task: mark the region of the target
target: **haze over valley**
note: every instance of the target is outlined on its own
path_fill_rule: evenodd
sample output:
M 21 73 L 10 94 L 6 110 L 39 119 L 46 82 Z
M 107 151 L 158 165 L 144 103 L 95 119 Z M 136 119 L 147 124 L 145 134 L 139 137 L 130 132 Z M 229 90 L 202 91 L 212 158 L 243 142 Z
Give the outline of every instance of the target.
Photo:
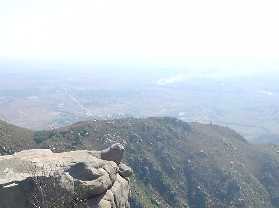
M 11 70 L 1 71 L 0 110 L 0 119 L 24 127 L 36 130 L 51 129 L 71 124 L 84 120 L 99 120 L 132 117 L 137 118 L 143 118 L 155 116 L 169 116 L 178 118 L 184 121 L 194 121 L 204 123 L 212 123 L 230 127 L 238 132 L 247 139 L 251 140 L 266 134 L 279 134 L 279 108 L 277 104 L 279 96 L 278 80 L 276 72 L 266 73 L 255 73 L 248 75 L 235 75 L 225 76 L 219 71 L 214 70 L 201 74 L 194 73 L 189 70 L 166 70 L 162 69 L 154 70 L 134 70 L 124 69 L 114 70 L 112 66 L 56 65 L 49 66 L 50 70 L 34 70 L 30 64 L 31 70 Z

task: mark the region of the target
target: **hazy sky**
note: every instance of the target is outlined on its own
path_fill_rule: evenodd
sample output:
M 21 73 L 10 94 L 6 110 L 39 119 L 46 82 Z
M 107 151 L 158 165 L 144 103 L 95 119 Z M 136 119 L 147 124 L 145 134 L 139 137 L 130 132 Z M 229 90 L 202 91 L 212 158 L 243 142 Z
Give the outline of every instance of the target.
M 279 18 L 278 1 L 257 1 L 237 0 L 231 1 L 221 0 L 201 1 L 197 0 L 193 1 L 129 0 L 0 0 L 0 60 L 21 60 L 41 62 L 84 63 L 139 63 L 152 66 L 166 66 L 191 69 L 211 69 L 247 71 L 260 70 L 274 70 L 279 69 L 278 59 L 279 55 L 279 35 L 278 22 Z

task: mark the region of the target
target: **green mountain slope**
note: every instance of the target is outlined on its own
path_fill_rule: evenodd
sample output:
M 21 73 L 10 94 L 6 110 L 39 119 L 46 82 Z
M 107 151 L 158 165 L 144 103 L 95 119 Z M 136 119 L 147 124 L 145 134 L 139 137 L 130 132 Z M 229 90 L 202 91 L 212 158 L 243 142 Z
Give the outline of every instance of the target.
M 39 148 L 50 148 L 56 152 L 78 149 L 103 149 L 116 142 L 122 143 L 125 147 L 124 162 L 133 168 L 135 173 L 132 179 L 131 207 L 279 207 L 279 153 L 279 147 L 275 145 L 268 145 L 250 144 L 241 136 L 231 129 L 210 124 L 188 123 L 172 118 L 160 118 L 136 119 L 131 118 L 106 121 L 86 121 L 51 131 L 42 131 L 33 133 L 35 142 L 27 141 Z M 22 141 L 21 136 L 17 140 Z
M 0 155 L 3 154 L 11 154 L 15 151 L 19 151 L 23 149 L 27 149 L 34 148 L 38 145 L 34 142 L 34 131 L 19 127 L 8 123 L 4 121 L 0 120 Z

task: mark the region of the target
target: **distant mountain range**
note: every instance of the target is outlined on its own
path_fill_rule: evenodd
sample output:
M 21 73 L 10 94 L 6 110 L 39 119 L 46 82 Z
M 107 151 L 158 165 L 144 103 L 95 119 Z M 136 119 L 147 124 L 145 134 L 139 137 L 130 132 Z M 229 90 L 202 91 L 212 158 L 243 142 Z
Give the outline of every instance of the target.
M 19 127 L 0 121 L 0 154 L 8 154 L 25 149 L 36 148 L 49 148 L 55 152 L 59 152 L 79 149 L 98 150 L 109 147 L 112 143 L 119 142 L 125 146 L 124 162 L 132 168 L 135 174 L 131 178 L 132 192 L 130 202 L 132 208 L 143 207 L 220 207 L 279 207 L 279 147 L 275 144 L 251 144 L 243 137 L 231 129 L 211 124 L 189 123 L 170 117 L 156 118 L 139 119 L 129 118 L 112 120 L 92 121 L 85 121 L 51 131 L 33 131 Z
M 253 143 L 264 143 L 279 144 L 279 134 L 269 133 L 262 135 L 253 140 Z

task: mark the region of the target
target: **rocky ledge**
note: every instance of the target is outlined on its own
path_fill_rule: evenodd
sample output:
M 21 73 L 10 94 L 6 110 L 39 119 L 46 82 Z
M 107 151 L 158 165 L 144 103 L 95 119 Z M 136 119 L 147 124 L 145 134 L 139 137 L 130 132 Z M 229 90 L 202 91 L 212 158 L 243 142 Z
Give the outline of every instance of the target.
M 18 208 L 41 207 L 94 207 L 103 208 L 118 207 L 125 208 L 130 207 L 128 199 L 130 192 L 129 177 L 133 173 L 131 169 L 121 162 L 124 151 L 123 145 L 116 143 L 106 150 L 100 151 L 93 151 L 81 150 L 59 153 L 54 153 L 46 149 L 36 149 L 26 150 L 10 155 L 0 156 L 0 208 Z

